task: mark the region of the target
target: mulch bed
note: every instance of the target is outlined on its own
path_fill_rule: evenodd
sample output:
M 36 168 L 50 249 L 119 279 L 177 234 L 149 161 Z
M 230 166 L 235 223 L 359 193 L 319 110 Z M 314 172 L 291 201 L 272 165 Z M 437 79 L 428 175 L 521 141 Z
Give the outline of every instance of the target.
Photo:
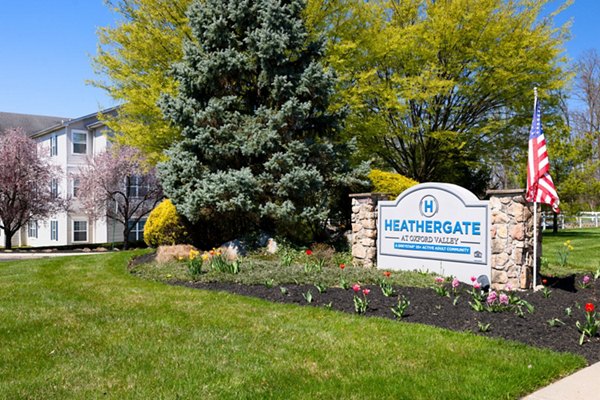
M 457 331 L 466 331 L 490 337 L 499 337 L 561 352 L 569 352 L 582 355 L 591 363 L 600 362 L 600 338 L 597 336 L 590 341 L 586 340 L 581 347 L 578 343 L 580 334 L 575 325 L 576 321 L 584 322 L 584 305 L 590 302 L 599 307 L 598 296 L 600 289 L 600 282 L 596 282 L 591 288 L 585 289 L 576 288 L 575 282 L 581 282 L 581 277 L 572 277 L 560 280 L 548 278 L 547 285 L 551 286 L 552 294 L 546 299 L 541 292 L 519 292 L 518 296 L 530 303 L 536 308 L 532 315 L 526 312 L 523 318 L 511 311 L 497 312 L 477 312 L 469 306 L 470 296 L 464 292 L 454 306 L 452 298 L 439 296 L 431 289 L 408 287 L 395 287 L 396 292 L 407 297 L 410 304 L 402 321 L 413 323 L 421 323 Z M 282 293 L 280 286 L 268 287 L 261 285 L 246 285 L 217 282 L 212 283 L 170 282 L 172 284 L 201 289 L 221 291 L 259 298 L 275 302 L 321 307 L 330 305 L 331 309 L 355 314 L 353 299 L 354 292 L 350 289 L 331 288 L 320 294 L 315 286 L 286 284 L 287 293 Z M 379 317 L 396 319 L 390 309 L 398 303 L 398 297 L 385 297 L 378 285 L 368 285 L 363 287 L 370 289 L 367 317 Z M 489 331 L 483 333 L 479 331 L 478 322 L 490 325 Z M 565 325 L 550 326 L 548 320 L 559 318 Z M 302 295 L 310 290 L 314 300 L 309 304 Z M 564 310 L 570 306 L 573 311 L 571 317 L 567 316 Z

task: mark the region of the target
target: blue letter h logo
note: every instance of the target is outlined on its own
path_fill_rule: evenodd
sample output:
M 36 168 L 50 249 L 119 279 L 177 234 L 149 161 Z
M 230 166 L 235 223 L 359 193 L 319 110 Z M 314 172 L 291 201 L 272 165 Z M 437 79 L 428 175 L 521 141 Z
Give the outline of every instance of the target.
M 424 208 L 423 212 L 426 213 L 435 211 L 434 210 L 434 205 L 433 200 L 425 200 L 424 203 Z

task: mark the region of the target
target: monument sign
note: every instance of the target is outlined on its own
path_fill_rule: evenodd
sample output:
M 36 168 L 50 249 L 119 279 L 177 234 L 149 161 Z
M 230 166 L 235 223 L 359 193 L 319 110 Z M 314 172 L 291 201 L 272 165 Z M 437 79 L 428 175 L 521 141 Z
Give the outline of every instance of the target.
M 382 269 L 401 270 L 425 270 L 444 275 L 452 275 L 465 282 L 469 282 L 470 277 L 484 275 L 490 279 L 490 223 L 488 202 L 479 200 L 473 193 L 457 185 L 441 183 L 425 183 L 413 187 L 400 194 L 396 200 L 378 202 L 378 221 L 377 266 Z

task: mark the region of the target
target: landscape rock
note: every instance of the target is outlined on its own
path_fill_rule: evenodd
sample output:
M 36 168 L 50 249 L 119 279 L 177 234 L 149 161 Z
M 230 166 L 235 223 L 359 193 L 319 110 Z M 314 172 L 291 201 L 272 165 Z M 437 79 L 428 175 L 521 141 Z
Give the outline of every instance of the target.
M 274 238 L 269 238 L 267 242 L 266 249 L 267 253 L 272 254 L 273 254 L 277 253 L 278 249 L 278 245 Z

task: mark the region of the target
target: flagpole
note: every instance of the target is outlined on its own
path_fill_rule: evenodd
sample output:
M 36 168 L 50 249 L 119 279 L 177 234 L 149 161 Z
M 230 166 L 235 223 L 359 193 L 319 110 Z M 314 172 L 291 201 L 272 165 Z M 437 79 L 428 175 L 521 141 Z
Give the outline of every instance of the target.
M 534 244 L 533 267 L 533 279 L 532 286 L 534 290 L 536 289 L 537 275 L 537 259 L 538 247 L 537 234 L 538 236 L 537 229 L 538 231 L 537 226 L 538 225 L 537 221 L 537 203 L 538 202 L 534 201 L 534 241 L 533 246 Z
M 538 233 L 537 212 L 537 195 L 534 199 L 534 235 L 533 239 L 534 239 L 533 245 L 534 249 L 533 262 L 533 268 L 532 287 L 534 291 L 536 289 L 537 279 L 537 264 L 538 242 L 537 237 Z M 537 87 L 534 87 L 534 111 L 537 106 Z

